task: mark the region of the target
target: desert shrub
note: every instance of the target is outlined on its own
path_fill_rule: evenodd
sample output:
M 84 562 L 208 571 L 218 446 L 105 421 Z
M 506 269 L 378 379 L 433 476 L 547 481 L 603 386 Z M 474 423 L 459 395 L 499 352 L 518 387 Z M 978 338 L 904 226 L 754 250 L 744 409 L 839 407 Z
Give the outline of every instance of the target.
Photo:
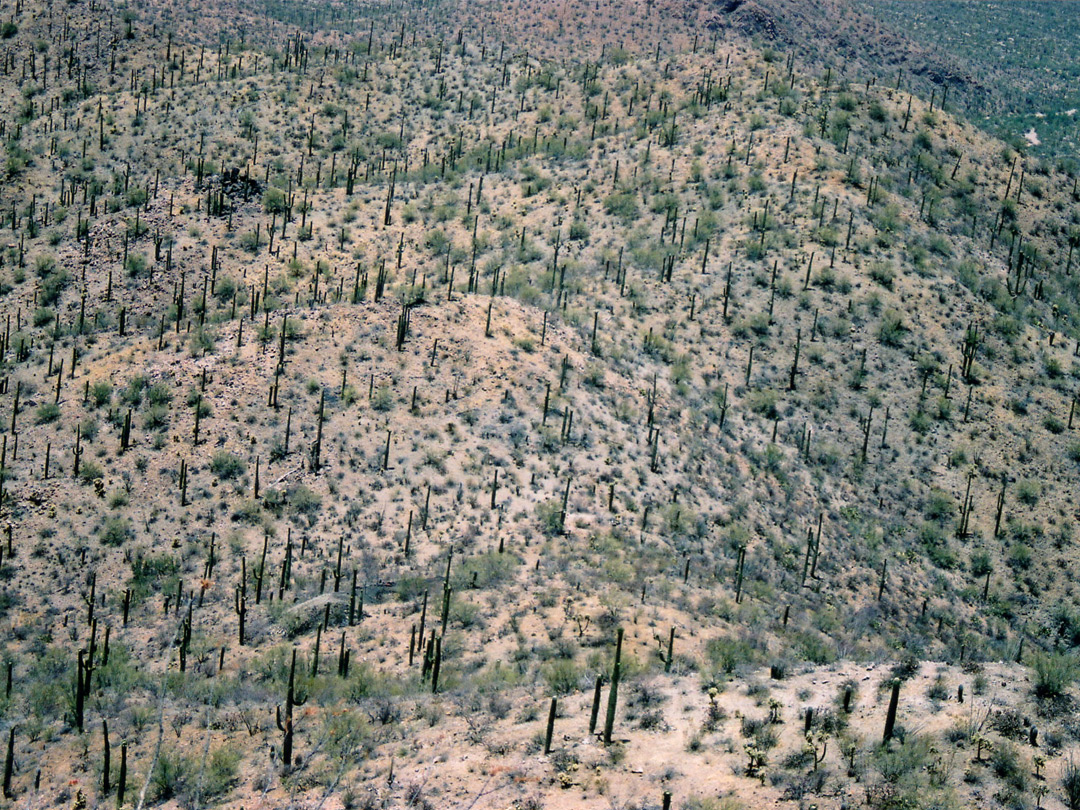
M 943 701 L 949 699 L 949 692 L 947 683 L 942 675 L 938 675 L 931 683 L 926 692 L 927 697 L 931 700 L 936 701 Z
M 1007 555 L 1006 563 L 1015 571 L 1024 571 L 1029 569 L 1033 563 L 1033 553 L 1030 547 L 1022 543 L 1015 543 L 1010 548 Z
M 956 506 L 954 498 L 948 493 L 939 489 L 933 489 L 927 499 L 925 507 L 925 515 L 927 519 L 936 521 L 943 522 L 951 518 L 955 511 Z
M 931 424 L 930 418 L 925 411 L 920 408 L 913 413 L 909 419 L 909 425 L 913 431 L 921 435 L 926 433 L 930 430 Z
M 553 693 L 558 696 L 570 694 L 578 689 L 581 677 L 581 669 L 570 659 L 557 659 L 545 663 L 541 668 L 541 674 Z
M 35 413 L 35 424 L 47 424 L 57 421 L 60 416 L 60 408 L 55 402 L 45 402 L 38 407 Z
M 427 589 L 427 580 L 421 576 L 415 575 L 407 575 L 399 578 L 396 583 L 394 590 L 398 597 L 402 601 L 412 601 L 420 597 Z
M 561 501 L 555 497 L 538 504 L 535 508 L 536 517 L 544 534 L 548 536 L 554 536 L 561 533 L 563 528 L 562 519 Z
M 131 378 L 121 394 L 121 398 L 124 403 L 132 407 L 139 407 L 143 401 L 146 390 L 150 384 L 148 378 L 144 375 L 139 374 Z
M 148 681 L 137 660 L 131 655 L 130 651 L 124 644 L 113 641 L 110 646 L 110 652 L 107 663 L 100 664 L 95 668 L 94 673 L 97 682 L 102 690 L 110 690 L 119 695 L 125 695 L 146 685 Z
M 134 538 L 134 531 L 131 522 L 127 517 L 114 516 L 107 519 L 100 530 L 98 535 L 100 542 L 104 545 L 112 547 L 118 547 L 123 545 L 128 541 Z
M 241 752 L 233 747 L 225 745 L 212 751 L 202 782 L 201 793 L 204 798 L 213 798 L 225 795 L 237 780 L 241 758 Z
M 776 419 L 779 414 L 778 409 L 779 396 L 777 392 L 771 389 L 762 389 L 753 392 L 747 396 L 746 401 L 750 410 L 768 419 Z
M 1076 666 L 1074 658 L 1070 655 L 1065 653 L 1040 653 L 1034 657 L 1032 664 L 1034 671 L 1034 690 L 1037 697 L 1047 699 L 1060 698 L 1076 679 Z
M 803 632 L 795 635 L 796 653 L 800 658 L 818 665 L 832 664 L 837 656 L 834 646 L 825 636 L 815 632 Z
M 449 606 L 448 618 L 455 623 L 466 628 L 478 625 L 482 626 L 481 613 L 481 607 L 475 603 L 456 597 L 453 597 Z
M 196 767 L 189 759 L 174 751 L 162 751 L 154 765 L 150 780 L 150 789 L 155 800 L 162 802 L 175 797 L 179 797 L 185 793 L 191 785 L 195 776 Z
M 165 406 L 151 406 L 145 413 L 143 419 L 144 428 L 148 430 L 163 430 L 168 426 L 169 409 Z
M 747 640 L 728 637 L 718 637 L 707 641 L 705 651 L 706 657 L 711 665 L 725 674 L 733 674 L 738 666 L 756 664 L 759 658 L 759 652 L 753 644 Z
M 270 185 L 265 191 L 263 195 L 263 206 L 266 213 L 281 213 L 285 211 L 287 202 L 285 194 L 282 190 Z
M 736 798 L 732 797 L 692 796 L 685 800 L 682 806 L 683 810 L 745 810 L 746 805 Z
M 91 404 L 96 408 L 100 408 L 107 405 L 111 402 L 112 392 L 112 385 L 106 380 L 98 380 L 89 386 L 89 396 Z
M 1007 739 L 1016 740 L 1022 739 L 1026 736 L 1027 732 L 1023 719 L 1020 713 L 1014 709 L 1006 708 L 994 716 L 992 723 L 993 729 Z
M 129 276 L 133 278 L 138 278 L 146 273 L 148 264 L 146 256 L 139 253 L 130 253 L 127 258 L 125 268 Z
M 322 506 L 322 499 L 316 492 L 301 484 L 289 490 L 287 496 L 288 508 L 292 513 L 307 519 L 309 524 L 313 524 Z
M 389 387 L 384 385 L 376 389 L 371 396 L 371 406 L 377 411 L 384 412 L 390 410 L 393 404 L 393 394 Z
M 158 382 L 149 386 L 146 390 L 146 399 L 150 406 L 164 406 L 169 404 L 172 399 L 172 393 L 168 384 L 164 382 Z
M 1069 810 L 1080 810 L 1080 767 L 1071 758 L 1064 766 L 1062 774 L 1062 781 L 1063 799 Z
M 989 554 L 983 550 L 972 554 L 970 562 L 970 568 L 972 576 L 978 578 L 984 577 L 993 570 L 992 562 Z
M 1059 603 L 1051 612 L 1050 628 L 1054 633 L 1056 643 L 1066 645 L 1071 647 L 1080 646 L 1080 614 L 1075 611 L 1067 604 Z
M 177 559 L 169 555 L 163 554 L 144 554 L 135 557 L 130 564 L 132 573 L 129 586 L 132 592 L 132 599 L 136 602 L 140 601 L 152 592 L 160 590 L 175 576 L 179 569 L 179 563 Z
M 468 558 L 456 568 L 452 577 L 454 589 L 459 591 L 465 588 L 487 588 L 495 586 L 511 575 L 514 569 L 520 562 L 517 557 L 509 553 L 485 552 Z
M 104 474 L 102 468 L 94 462 L 89 460 L 83 460 L 80 465 L 78 476 L 80 482 L 87 484 L 91 483 L 95 480 L 103 477 Z
M 877 261 L 870 265 L 869 275 L 872 280 L 884 287 L 891 289 L 895 278 L 895 270 L 890 263 L 883 261 Z
M 906 330 L 900 313 L 894 310 L 887 310 L 884 315 L 878 329 L 878 338 L 883 345 L 894 347 L 898 347 L 902 345 L 903 334 Z
M 61 268 L 57 268 L 41 279 L 38 302 L 45 307 L 51 307 L 58 302 L 63 292 L 70 283 L 70 278 L 67 272 Z
M 188 341 L 188 348 L 191 356 L 196 357 L 210 353 L 214 350 L 216 337 L 213 331 L 205 327 L 200 327 L 191 331 Z
M 1010 742 L 1002 742 L 995 745 L 990 758 L 991 766 L 996 776 L 1004 781 L 1012 787 L 1021 790 L 1027 787 L 1027 774 L 1023 766 L 1016 745 Z
M 1017 484 L 1016 493 L 1018 500 L 1025 505 L 1030 506 L 1034 506 L 1038 501 L 1041 494 L 1041 486 L 1038 481 L 1030 479 L 1024 479 Z
M 626 222 L 636 220 L 639 214 L 639 208 L 635 194 L 631 192 L 617 192 L 608 196 L 604 201 L 604 207 L 609 215 L 616 216 Z
M 206 398 L 198 388 L 192 388 L 189 392 L 185 400 L 187 405 L 197 412 L 200 418 L 206 418 L 212 415 L 213 408 L 210 400 Z
M 74 659 L 70 651 L 59 646 L 52 646 L 33 658 L 29 672 L 25 679 L 24 704 L 33 717 L 47 719 L 60 716 L 68 707 L 69 684 L 74 680 L 71 674 Z
M 248 499 L 238 503 L 231 514 L 231 520 L 250 525 L 256 525 L 260 523 L 262 519 L 262 506 L 258 500 Z
M 246 466 L 242 460 L 233 454 L 226 451 L 220 451 L 215 453 L 210 462 L 210 469 L 212 474 L 224 480 L 232 479 L 240 476 L 245 470 Z

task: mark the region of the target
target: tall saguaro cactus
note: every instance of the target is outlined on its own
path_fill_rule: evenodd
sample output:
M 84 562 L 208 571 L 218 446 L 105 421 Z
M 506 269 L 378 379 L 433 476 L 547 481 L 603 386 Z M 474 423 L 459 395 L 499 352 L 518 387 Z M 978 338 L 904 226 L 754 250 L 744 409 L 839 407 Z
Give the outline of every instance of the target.
M 623 628 L 618 628 L 617 633 L 616 646 L 611 679 L 611 685 L 608 698 L 603 738 L 604 745 L 610 744 L 615 715 L 621 670 L 621 650 L 623 638 Z
M 885 723 L 883 738 L 883 743 L 887 743 L 893 738 L 901 682 L 899 679 L 895 679 L 892 684 L 892 690 Z
M 283 736 L 281 753 L 282 759 L 282 774 L 286 775 L 290 772 L 292 764 L 292 755 L 294 738 L 293 709 L 304 704 L 307 698 L 297 700 L 295 692 L 296 650 L 293 648 L 286 698 L 285 709 L 283 714 L 280 706 L 277 707 L 276 716 L 276 723 Z

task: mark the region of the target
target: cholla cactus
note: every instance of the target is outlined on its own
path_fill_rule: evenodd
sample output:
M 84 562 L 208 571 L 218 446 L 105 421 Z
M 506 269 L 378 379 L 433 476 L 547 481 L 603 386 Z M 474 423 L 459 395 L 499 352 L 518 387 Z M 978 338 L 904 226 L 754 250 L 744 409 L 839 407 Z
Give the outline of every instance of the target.
M 753 743 L 747 743 L 744 747 L 744 751 L 749 759 L 746 771 L 748 776 L 757 776 L 759 771 L 767 764 L 767 751 Z
M 993 749 L 993 745 L 991 741 L 981 733 L 976 733 L 972 738 L 972 742 L 977 746 L 976 762 L 982 762 L 982 754 L 985 749 L 989 754 Z
M 781 713 L 783 703 L 778 698 L 771 698 L 768 703 L 769 713 L 769 723 L 778 723 L 782 722 Z

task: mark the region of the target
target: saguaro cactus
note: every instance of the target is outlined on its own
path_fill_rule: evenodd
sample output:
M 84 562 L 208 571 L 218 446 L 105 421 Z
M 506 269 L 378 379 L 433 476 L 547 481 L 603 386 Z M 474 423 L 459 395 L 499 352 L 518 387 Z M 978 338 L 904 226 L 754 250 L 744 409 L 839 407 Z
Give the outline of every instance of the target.
M 117 808 L 122 808 L 126 789 L 127 763 L 127 743 L 123 742 L 121 746 L 121 757 L 120 768 L 117 787 Z
M 11 782 L 13 774 L 14 762 L 14 746 L 16 729 L 13 725 L 9 731 L 9 736 L 4 768 L 3 785 L 3 794 L 4 798 L 9 799 L 13 798 L 11 787 Z
M 554 727 L 554 723 L 557 711 L 557 698 L 552 696 L 549 710 L 545 737 L 544 756 L 550 752 Z
M 883 743 L 887 743 L 893 738 L 901 682 L 899 679 L 895 679 L 892 684 L 892 690 L 885 723 L 883 738 Z
M 110 790 L 110 776 L 111 752 L 109 740 L 107 720 L 103 720 L 103 755 L 102 778 L 102 790 L 103 794 L 108 794 Z
M 245 643 L 245 629 L 247 608 L 246 579 L 246 559 L 242 557 L 242 569 L 240 581 L 235 593 L 235 603 L 234 608 L 239 620 L 238 629 L 238 641 L 242 647 Z
M 306 698 L 297 700 L 295 692 L 296 652 L 294 648 L 292 652 L 284 715 L 278 705 L 276 712 L 276 725 L 283 735 L 282 744 L 282 775 L 286 775 L 291 771 L 294 735 L 293 714 L 294 707 L 301 706 L 306 702 Z
M 618 628 L 617 633 L 616 646 L 611 681 L 611 686 L 609 692 L 603 737 L 604 744 L 610 744 L 615 716 L 619 683 L 621 670 L 621 650 L 623 638 L 623 628 Z

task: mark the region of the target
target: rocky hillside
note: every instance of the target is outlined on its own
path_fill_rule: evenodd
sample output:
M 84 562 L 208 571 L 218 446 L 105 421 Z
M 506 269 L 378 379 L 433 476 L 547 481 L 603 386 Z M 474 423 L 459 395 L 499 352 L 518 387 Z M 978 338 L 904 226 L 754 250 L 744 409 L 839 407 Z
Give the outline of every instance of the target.
M 1077 440 L 1077 178 L 1017 154 L 895 82 L 751 42 L 738 20 L 767 5 L 747 0 L 686 21 L 649 2 L 633 23 L 622 6 L 515 9 L 442 5 L 439 26 L 422 23 L 431 5 L 319 10 L 293 4 L 177 11 L 26 2 L 6 11 L 0 91 L 5 101 L 0 379 L 4 658 L 9 676 L 2 716 L 9 743 L 4 795 L 13 806 L 644 807 L 790 807 L 1063 806 L 1080 793 L 1074 703 Z M 645 42 L 653 20 L 680 33 L 659 50 Z

